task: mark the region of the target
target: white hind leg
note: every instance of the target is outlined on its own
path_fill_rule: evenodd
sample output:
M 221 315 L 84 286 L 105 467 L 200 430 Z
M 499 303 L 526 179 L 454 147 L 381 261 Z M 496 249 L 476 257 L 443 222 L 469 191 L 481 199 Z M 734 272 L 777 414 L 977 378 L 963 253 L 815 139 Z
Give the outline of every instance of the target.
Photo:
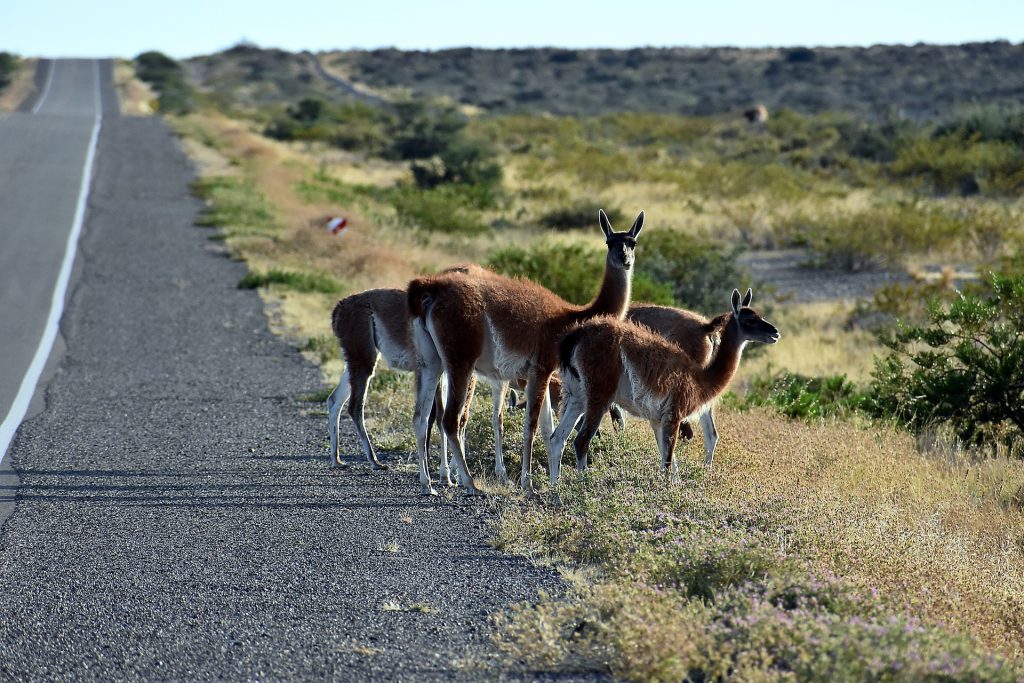
M 508 483 L 508 477 L 503 455 L 503 411 L 506 393 L 509 386 L 507 382 L 492 379 L 492 425 L 494 434 L 495 454 L 495 473 L 501 483 Z
M 432 414 L 436 416 L 436 423 L 440 437 L 440 443 L 441 455 L 439 471 L 439 482 L 450 487 L 456 485 L 451 476 L 453 471 L 450 466 L 448 454 L 449 442 L 441 425 L 441 417 L 443 416 L 447 389 L 446 375 L 442 375 L 435 395 Z M 428 433 L 432 427 L 428 425 Z
M 348 409 L 355 426 L 358 439 L 367 460 L 375 470 L 388 469 L 378 459 L 365 426 L 364 407 L 370 381 L 373 376 L 377 360 L 376 357 L 372 366 L 367 369 L 358 367 L 351 369 L 350 374 L 352 386 Z
M 332 465 L 336 467 L 342 465 L 339 447 L 340 415 L 351 394 L 351 387 L 348 367 L 346 366 L 338 385 L 330 395 L 327 400 L 329 434 L 330 440 L 330 454 Z
M 550 386 L 544 395 L 539 422 L 539 428 L 545 442 L 550 441 L 554 430 L 554 412 L 551 405 L 550 392 Z
M 556 487 L 560 472 L 560 467 L 563 451 L 571 434 L 584 414 L 586 407 L 584 398 L 569 394 L 563 400 L 563 407 L 561 419 L 547 443 L 549 458 L 549 476 L 552 489 Z
M 422 495 L 437 495 L 429 476 L 427 447 L 431 411 L 443 370 L 440 359 L 430 335 L 425 330 L 421 321 L 417 320 L 413 324 L 413 337 L 419 359 L 419 367 L 416 373 L 416 401 L 414 413 L 414 428 L 417 444 L 417 450 L 421 491 Z
M 706 456 L 705 463 L 707 467 L 712 467 L 714 456 L 718 440 L 718 434 L 713 413 L 713 408 L 709 408 L 708 410 L 700 415 L 700 421 L 703 440 L 706 452 Z

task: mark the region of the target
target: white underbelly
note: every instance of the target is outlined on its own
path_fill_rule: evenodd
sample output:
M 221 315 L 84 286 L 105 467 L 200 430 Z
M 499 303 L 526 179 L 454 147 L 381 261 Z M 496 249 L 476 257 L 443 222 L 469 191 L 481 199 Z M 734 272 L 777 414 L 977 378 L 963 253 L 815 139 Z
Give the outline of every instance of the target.
M 375 327 L 379 351 L 390 369 L 394 370 L 411 371 L 416 370 L 416 360 L 414 350 L 405 344 L 399 343 L 385 333 L 381 325 Z
M 521 378 L 527 377 L 533 360 L 527 356 L 512 352 L 502 341 L 501 336 L 491 323 L 490 319 L 485 319 L 486 328 L 483 351 L 474 368 L 477 373 L 487 378 L 514 382 Z
M 641 384 L 627 359 L 622 357 L 623 371 L 620 376 L 615 398 L 615 402 L 622 408 L 633 415 L 647 420 L 660 419 L 670 403 L 671 396 L 657 396 Z

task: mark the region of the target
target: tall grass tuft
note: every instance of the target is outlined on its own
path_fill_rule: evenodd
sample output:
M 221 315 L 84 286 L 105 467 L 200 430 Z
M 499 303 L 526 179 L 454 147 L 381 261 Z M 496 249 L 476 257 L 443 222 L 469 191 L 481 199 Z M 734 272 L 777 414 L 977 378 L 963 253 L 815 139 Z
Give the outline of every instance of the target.
M 344 292 L 346 288 L 344 284 L 330 276 L 322 273 L 302 272 L 275 269 L 271 269 L 263 273 L 250 272 L 243 277 L 238 284 L 239 289 L 254 289 L 273 285 L 298 292 L 332 294 L 338 294 Z

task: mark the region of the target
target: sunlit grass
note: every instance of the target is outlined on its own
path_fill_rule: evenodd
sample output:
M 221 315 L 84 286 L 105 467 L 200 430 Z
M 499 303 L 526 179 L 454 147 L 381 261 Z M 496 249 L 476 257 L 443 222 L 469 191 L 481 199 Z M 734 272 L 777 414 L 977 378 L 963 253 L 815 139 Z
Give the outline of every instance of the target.
M 595 588 L 582 588 L 573 604 L 555 602 L 513 613 L 503 624 L 508 632 L 499 641 L 530 666 L 538 656 L 559 668 L 594 665 L 637 680 L 666 680 L 692 668 L 707 673 L 744 670 L 781 673 L 776 666 L 790 667 L 781 653 L 763 658 L 763 647 L 791 650 L 797 659 L 816 656 L 799 621 L 814 623 L 838 654 L 865 646 L 855 624 L 922 624 L 912 649 L 939 655 L 959 648 L 958 632 L 982 644 L 963 646 L 980 656 L 987 648 L 1018 658 L 1024 647 L 1024 560 L 1020 548 L 1024 519 L 1019 504 L 1007 503 L 1004 492 L 1020 483 L 1024 464 L 1004 461 L 991 475 L 996 483 L 972 476 L 969 466 L 951 467 L 918 455 L 909 436 L 836 422 L 805 424 L 757 412 L 742 415 L 720 410 L 721 439 L 714 471 L 703 471 L 692 448 L 683 458 L 681 484 L 668 484 L 658 470 L 655 445 L 645 425 L 632 423 L 626 436 L 607 436 L 598 450 L 596 465 L 582 478 L 569 472 L 557 506 L 509 502 L 502 511 L 498 546 L 530 555 L 544 554 L 602 569 Z M 769 620 L 723 650 L 716 638 L 723 624 L 733 619 Z M 580 618 L 590 624 L 585 645 L 566 637 L 565 628 L 579 629 Z M 808 661 L 807 675 L 813 680 L 830 680 L 834 672 Z M 892 650 L 876 652 L 882 662 L 900 662 L 907 652 L 895 643 Z M 564 636 L 529 643 L 527 634 L 543 626 Z M 778 594 L 788 589 L 803 607 L 780 609 Z M 639 648 L 639 625 L 653 635 Z M 695 637 L 700 646 L 674 650 Z M 775 604 L 762 614 L 761 602 Z
M 769 348 L 759 348 L 757 352 L 746 356 L 741 363 L 735 384 L 742 388 L 747 379 L 771 371 L 783 371 L 811 376 L 827 376 L 844 374 L 853 382 L 864 382 L 870 379 L 874 356 L 883 350 L 873 335 L 865 329 L 847 327 L 852 305 L 844 302 L 820 302 L 799 304 L 784 302 L 773 305 L 769 318 L 782 334 L 782 340 Z

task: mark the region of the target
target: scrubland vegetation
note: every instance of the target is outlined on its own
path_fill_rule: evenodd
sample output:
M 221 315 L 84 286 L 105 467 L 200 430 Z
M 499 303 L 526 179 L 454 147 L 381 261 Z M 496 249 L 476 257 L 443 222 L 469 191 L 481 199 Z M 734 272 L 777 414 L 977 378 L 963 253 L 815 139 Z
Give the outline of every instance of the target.
M 960 45 L 879 45 L 866 48 L 640 48 L 629 50 L 530 49 L 407 51 L 388 49 L 323 53 L 317 56 L 324 67 L 361 87 L 392 97 L 445 97 L 458 105 L 494 114 L 541 113 L 576 116 L 638 111 L 703 116 L 736 113 L 761 102 L 773 112 L 785 106 L 809 115 L 840 110 L 863 118 L 895 113 L 914 119 L 932 118 L 977 102 L 1001 105 L 1018 104 L 1024 80 L 1024 46 L 1001 41 Z M 290 53 L 243 43 L 221 53 L 189 59 L 185 65 L 195 83 L 225 104 L 253 106 L 312 96 L 341 101 L 342 93 L 323 87 L 307 53 Z
M 18 60 L 16 56 L 8 52 L 0 51 L 0 93 L 10 84 L 12 75 L 17 68 Z
M 329 328 L 329 309 L 340 295 L 366 288 L 400 285 L 414 275 L 469 260 L 537 280 L 572 301 L 584 302 L 595 290 L 604 259 L 595 213 L 602 206 L 621 224 L 643 207 L 649 220 L 638 247 L 634 299 L 681 305 L 710 315 L 723 311 L 732 288 L 753 285 L 783 337 L 777 346 L 747 354 L 733 392 L 719 408 L 721 440 L 714 470 L 705 470 L 694 448 L 682 449 L 680 482 L 665 482 L 647 425 L 633 423 L 621 434 L 607 427 L 596 442 L 594 466 L 583 475 L 565 471 L 558 504 L 522 498 L 494 483 L 498 546 L 562 566 L 574 589 L 568 597 L 515 608 L 496 619 L 501 665 L 526 670 L 600 670 L 631 680 L 1010 681 L 1024 676 L 1024 491 L 1022 436 L 1024 262 L 1020 259 L 1024 154 L 1021 108 L 992 106 L 952 111 L 925 121 L 779 111 L 762 127 L 732 117 L 627 112 L 584 116 L 514 115 L 468 116 L 444 101 L 407 101 L 385 109 L 309 97 L 241 108 L 194 90 L 197 112 L 173 120 L 210 170 L 196 184 L 210 205 L 203 220 L 252 271 L 239 286 L 260 288 L 274 324 L 323 367 L 326 383 L 335 383 L 342 367 Z M 794 249 L 805 255 L 808 287 L 829 288 L 828 278 L 813 274 L 890 269 L 908 277 L 853 301 L 824 296 L 809 304 L 751 279 L 739 255 L 762 249 Z M 411 451 L 411 378 L 379 370 L 367 408 L 372 432 L 383 449 Z M 468 439 L 475 471 L 491 467 L 489 402 L 477 401 Z M 509 416 L 506 450 L 516 467 L 521 415 Z M 352 225 L 339 239 L 322 228 L 324 215 L 346 215 Z

